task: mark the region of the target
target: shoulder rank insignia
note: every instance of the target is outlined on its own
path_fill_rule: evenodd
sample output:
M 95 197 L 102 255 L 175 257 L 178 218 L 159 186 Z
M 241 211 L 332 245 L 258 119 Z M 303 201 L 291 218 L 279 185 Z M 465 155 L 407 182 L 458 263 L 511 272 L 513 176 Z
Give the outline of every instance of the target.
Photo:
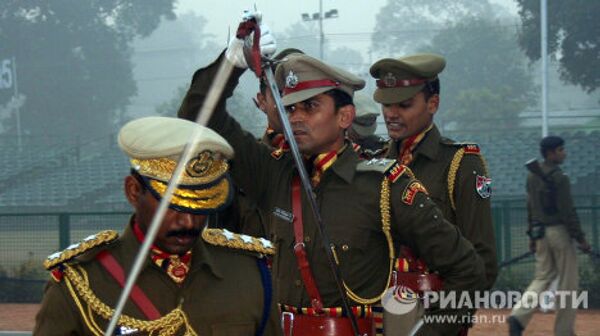
M 79 242 L 68 246 L 65 250 L 53 253 L 47 257 L 43 264 L 46 269 L 50 270 L 63 263 L 70 260 L 79 255 L 98 246 L 110 243 L 118 238 L 118 233 L 113 230 L 105 230 L 93 235 L 91 235 Z
M 389 180 L 393 183 L 397 181 L 399 177 L 406 173 L 410 176 L 414 176 L 413 175 L 409 168 L 399 163 L 395 160 L 382 158 L 383 159 L 373 159 L 365 161 L 361 161 L 357 166 L 357 171 L 375 171 L 383 173 Z
M 478 145 L 476 144 L 466 144 L 464 148 L 465 148 L 465 153 L 468 154 L 480 154 L 480 149 Z
M 428 193 L 425 187 L 418 181 L 411 181 L 407 186 L 404 191 L 402 195 L 402 200 L 405 204 L 410 205 L 412 205 L 416 196 L 418 192 L 424 192 L 422 193 L 428 194 Z
M 475 143 L 467 142 L 446 142 L 446 144 L 453 146 L 458 147 L 463 150 L 465 154 L 481 154 L 481 151 L 479 145 Z
M 202 237 L 204 241 L 216 246 L 221 246 L 255 252 L 267 255 L 273 255 L 275 252 L 273 245 L 269 240 L 231 232 L 226 229 L 213 229 L 205 228 L 202 232 Z
M 480 149 L 478 145 L 474 143 L 455 143 L 455 145 L 457 145 L 464 149 L 464 153 L 467 154 L 480 154 Z

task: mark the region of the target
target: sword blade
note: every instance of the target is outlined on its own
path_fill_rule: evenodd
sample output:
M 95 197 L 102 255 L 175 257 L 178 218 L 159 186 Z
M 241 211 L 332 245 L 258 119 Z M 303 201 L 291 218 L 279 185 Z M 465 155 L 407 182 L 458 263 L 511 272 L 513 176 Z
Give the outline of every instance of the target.
M 282 124 L 285 137 L 288 142 L 298 172 L 313 215 L 317 224 L 318 233 L 321 237 L 327 257 L 342 303 L 342 307 L 350 319 L 355 336 L 359 335 L 358 323 L 349 305 L 346 293 L 343 287 L 341 273 L 335 262 L 332 252 L 332 245 L 325 233 L 322 219 L 305 165 L 292 131 L 291 126 L 283 105 L 280 94 L 275 82 L 271 66 L 267 64 L 263 71 L 267 79 L 268 86 L 275 101 Z
M 158 207 L 146 234 L 145 239 L 137 255 L 109 324 L 104 335 L 108 336 L 112 335 L 121 315 L 126 302 L 138 277 L 145 259 L 147 258 L 149 251 L 164 218 L 174 192 L 184 171 L 186 164 L 192 157 L 194 146 L 204 131 L 196 129 L 190 137 L 171 179 Z M 216 76 L 207 95 L 205 102 L 197 115 L 196 122 L 202 126 L 206 125 L 212 114 L 222 92 L 233 69 L 233 65 L 224 58 L 223 59 Z

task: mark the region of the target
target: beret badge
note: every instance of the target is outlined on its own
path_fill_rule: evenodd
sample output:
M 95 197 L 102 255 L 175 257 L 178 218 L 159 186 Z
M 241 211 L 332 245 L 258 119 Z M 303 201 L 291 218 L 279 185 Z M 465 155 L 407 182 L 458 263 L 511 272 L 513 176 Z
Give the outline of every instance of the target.
M 382 81 L 385 86 L 388 87 L 392 88 L 396 86 L 397 82 L 397 80 L 394 74 L 390 72 L 388 72 L 383 76 Z
M 194 158 L 189 161 L 186 166 L 186 173 L 191 177 L 202 177 L 208 173 L 214 162 L 213 152 L 207 151 L 203 151 Z
M 297 85 L 299 81 L 298 77 L 297 76 L 292 70 L 290 70 L 286 78 L 286 80 L 285 84 L 287 88 L 295 88 Z

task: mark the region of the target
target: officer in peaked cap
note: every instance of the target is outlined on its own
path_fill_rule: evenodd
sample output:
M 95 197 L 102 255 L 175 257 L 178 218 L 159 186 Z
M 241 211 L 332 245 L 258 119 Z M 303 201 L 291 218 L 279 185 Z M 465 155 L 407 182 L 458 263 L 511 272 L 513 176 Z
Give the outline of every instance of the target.
M 323 223 L 331 243 L 327 248 L 333 252 L 344 282 L 343 287 L 357 317 L 361 335 L 380 332 L 381 308 L 378 304 L 394 278 L 392 269 L 395 243 L 405 242 L 423 253 L 451 290 L 475 289 L 483 280 L 483 266 L 472 247 L 451 224 L 447 223 L 420 183 L 412 177 L 410 170 L 393 160 L 361 160 L 344 136 L 355 118 L 354 93 L 364 87 L 365 82 L 355 75 L 303 54 L 291 54 L 277 67 L 275 76 L 299 150 L 305 160 Z M 275 156 L 272 150 L 257 142 L 229 115 L 238 111 L 227 111 L 226 99 L 231 96 L 244 69 L 238 66 L 228 80 L 208 124 L 231 143 L 236 153 L 231 171 L 233 178 L 256 202 L 268 217 L 266 233 L 277 246 L 272 268 L 286 336 L 353 335 L 349 321 L 342 311 L 338 285 L 333 278 L 316 220 L 311 214 L 309 201 L 299 185 L 297 170 L 290 152 Z M 179 117 L 194 119 L 214 80 L 221 61 L 235 64 L 235 49 L 231 49 L 223 58 L 195 72 L 191 85 L 179 111 Z M 441 323 L 425 325 L 417 335 L 449 334 L 456 326 Z M 437 314 L 461 315 L 465 311 L 441 310 Z
M 288 106 L 308 99 L 321 93 L 333 90 L 338 90 L 345 93 L 352 99 L 354 92 L 364 88 L 365 84 L 364 80 L 349 72 L 333 66 L 328 65 L 313 57 L 303 54 L 291 54 L 287 57 L 287 61 L 282 63 L 276 70 L 275 77 L 278 85 L 282 91 L 282 100 L 284 105 Z
M 440 81 L 438 77 L 446 65 L 445 59 L 441 56 L 433 54 L 417 54 L 396 59 L 386 58 L 378 61 L 371 66 L 370 73 L 376 80 L 377 89 L 374 93 L 374 100 L 381 104 L 385 123 L 390 137 L 386 157 L 397 160 L 411 168 L 417 178 L 421 180 L 429 192 L 432 198 L 442 210 L 446 219 L 459 228 L 462 233 L 473 245 L 478 254 L 485 264 L 486 276 L 485 289 L 491 288 L 497 276 L 496 248 L 490 208 L 491 184 L 486 165 L 477 145 L 473 143 L 458 143 L 442 136 L 433 121 L 434 116 L 438 109 L 440 100 Z M 386 316 L 386 329 L 394 320 L 410 318 L 408 314 L 400 317 L 396 315 L 391 319 Z M 406 332 L 411 329 L 400 329 L 398 333 Z M 399 324 L 406 326 L 406 321 L 400 321 Z
M 257 93 L 255 102 L 258 108 L 266 114 L 268 123 L 267 128 L 261 140 L 264 144 L 274 149 L 278 149 L 283 150 L 287 149 L 281 123 L 274 99 L 268 86 L 265 74 L 260 78 L 259 85 L 259 92 Z M 272 68 L 274 72 L 277 65 L 288 60 L 286 56 L 297 53 L 302 55 L 304 51 L 294 48 L 286 48 L 273 57 L 275 64 Z
M 432 54 L 419 54 L 396 59 L 386 58 L 378 61 L 370 67 L 370 74 L 377 79 L 376 84 L 377 88 L 374 94 L 374 100 L 382 104 L 389 104 L 401 102 L 413 97 L 427 85 L 438 79 L 438 74 L 442 72 L 445 67 L 446 63 L 444 58 L 438 55 Z
M 150 224 L 183 152 L 192 134 L 197 131 L 199 136 L 192 146 L 192 157 L 186 165 L 149 253 L 116 330 L 116 334 L 205 335 L 281 335 L 271 295 L 270 278 L 264 255 L 274 253 L 270 241 L 206 226 L 208 219 L 230 207 L 233 193 L 228 171 L 228 160 L 233 157 L 233 149 L 223 138 L 211 130 L 186 120 L 162 117 L 149 117 L 131 121 L 122 128 L 119 134 L 119 145 L 131 161 L 131 173 L 125 178 L 124 187 L 126 197 L 135 210 L 121 237 L 113 230 L 103 231 L 48 257 L 44 264 L 53 276 L 46 287 L 41 308 L 36 318 L 35 335 L 103 335 L 112 316 L 113 304 L 119 299 L 124 283 L 124 276 L 131 268 L 143 242 Z
M 348 130 L 347 136 L 353 143 L 354 148 L 360 152 L 365 158 L 370 158 L 379 155 L 387 141 L 374 133 L 377 127 L 377 119 L 380 113 L 378 104 L 374 103 L 370 96 L 359 93 L 354 96 L 354 103 L 356 111 L 356 115 L 351 127 Z

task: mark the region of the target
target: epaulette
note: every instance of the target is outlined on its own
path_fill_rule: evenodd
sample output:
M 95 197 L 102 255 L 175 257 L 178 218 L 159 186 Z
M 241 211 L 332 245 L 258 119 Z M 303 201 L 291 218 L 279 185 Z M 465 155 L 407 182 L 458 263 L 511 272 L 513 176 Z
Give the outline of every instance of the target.
M 255 252 L 267 255 L 274 255 L 275 251 L 273 245 L 269 240 L 231 232 L 226 229 L 213 229 L 205 228 L 202 232 L 202 236 L 203 240 L 213 245 L 248 251 Z
M 481 179 L 481 183 L 485 182 L 488 187 L 491 180 L 485 176 L 489 176 L 486 162 L 481 154 L 479 146 L 474 143 L 454 143 L 451 145 L 458 147 L 458 148 L 451 161 L 448 173 L 447 180 L 448 192 L 451 208 L 456 211 L 456 206 L 454 194 L 455 186 L 457 175 L 462 159 L 465 154 L 473 154 L 479 157 L 483 166 L 483 176 L 476 176 L 477 179 Z M 479 188 L 477 191 L 482 198 L 488 198 L 489 194 L 481 192 Z M 479 185 L 479 181 L 476 183 Z
M 414 175 L 410 169 L 406 166 L 401 164 L 395 160 L 385 158 L 379 159 L 375 158 L 377 159 L 373 159 L 362 161 L 357 165 L 357 171 L 374 171 L 379 172 L 383 174 L 393 183 L 397 181 L 399 177 L 405 174 L 409 175 L 410 177 L 414 177 Z
M 105 230 L 93 235 L 91 235 L 79 242 L 72 244 L 62 251 L 56 252 L 48 256 L 43 264 L 46 269 L 49 270 L 60 264 L 70 260 L 96 247 L 112 242 L 118 238 L 118 233 L 113 230 Z
M 65 250 L 56 252 L 48 256 L 42 265 L 48 270 L 51 271 L 51 275 L 58 283 L 62 278 L 62 270 L 60 265 L 96 247 L 110 243 L 118 238 L 118 233 L 113 230 L 106 230 L 87 237 L 81 241 L 70 245 Z

